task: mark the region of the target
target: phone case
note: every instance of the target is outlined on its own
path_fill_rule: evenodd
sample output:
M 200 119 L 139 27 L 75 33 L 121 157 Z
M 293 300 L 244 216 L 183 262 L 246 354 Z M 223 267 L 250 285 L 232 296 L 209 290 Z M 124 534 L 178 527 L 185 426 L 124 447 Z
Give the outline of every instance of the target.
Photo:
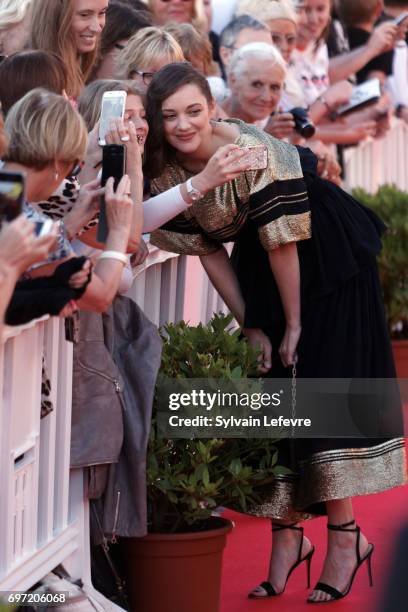
M 126 147 L 123 145 L 105 145 L 103 149 L 102 174 L 101 183 L 103 187 L 110 176 L 114 178 L 114 188 L 115 191 L 120 180 L 125 173 L 126 169 Z M 102 243 L 105 243 L 108 235 L 108 228 L 104 196 L 101 197 L 100 205 L 99 220 L 97 228 L 97 240 Z
M 114 118 L 123 118 L 126 101 L 126 92 L 117 91 L 117 96 L 110 98 L 102 98 L 102 107 L 100 121 L 98 140 L 100 145 L 104 146 L 106 144 L 105 137 L 109 127 L 110 120 Z
M 250 165 L 249 169 L 254 170 L 265 169 L 268 164 L 268 151 L 265 145 L 259 145 L 261 146 L 248 147 L 246 150 L 246 154 L 241 158 L 241 162 L 249 160 Z
M 20 172 L 11 172 L 3 170 L 0 170 L 0 224 L 5 220 L 9 222 L 16 218 L 21 213 L 23 204 L 25 199 L 25 175 Z

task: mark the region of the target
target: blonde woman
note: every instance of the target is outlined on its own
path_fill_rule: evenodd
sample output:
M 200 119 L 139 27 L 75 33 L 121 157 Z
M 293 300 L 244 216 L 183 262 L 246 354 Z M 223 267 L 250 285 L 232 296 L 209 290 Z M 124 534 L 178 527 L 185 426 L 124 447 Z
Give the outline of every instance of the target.
M 185 23 L 191 23 L 199 29 L 205 31 L 207 26 L 207 22 L 203 0 L 145 0 L 145 2 L 152 13 L 156 25 L 162 26 L 170 22 Z
M 0 54 L 7 56 L 24 48 L 29 34 L 29 9 L 33 0 L 2 0 L 0 7 Z
M 149 85 L 155 73 L 169 63 L 181 61 L 185 59 L 181 48 L 179 44 L 171 34 L 157 27 L 149 27 L 141 30 L 132 37 L 117 58 L 117 77 L 120 79 L 130 79 L 135 80 L 142 92 L 146 92 Z
M 85 156 L 87 145 L 87 132 L 83 120 L 64 97 L 41 89 L 35 89 L 28 93 L 11 108 L 6 120 L 6 130 L 9 140 L 9 145 L 4 168 L 13 171 L 24 172 L 26 176 L 26 194 L 28 202 L 46 200 L 55 192 L 62 181 Z M 81 308 L 102 312 L 108 308 L 117 292 L 123 269 L 134 207 L 129 196 L 130 188 L 129 176 L 124 176 L 114 193 L 112 178 L 108 181 L 105 192 L 105 198 L 109 231 L 103 252 L 94 269 L 94 273 L 84 295 L 79 302 Z M 83 187 L 88 192 L 89 204 L 98 199 L 102 192 L 98 184 L 95 182 Z M 56 261 L 35 269 L 31 276 L 52 274 L 56 265 Z M 59 223 L 59 239 L 65 236 L 64 223 Z M 32 207 L 27 204 L 26 209 L 28 217 L 35 217 Z M 89 261 L 83 271 L 89 274 Z M 72 253 L 65 258 L 72 257 Z
M 27 219 L 20 215 L 10 223 L 0 221 L 0 344 L 2 340 L 2 331 L 5 313 L 18 278 L 29 266 L 45 258 L 53 247 L 55 239 L 53 235 L 36 238 L 34 230 L 34 224 Z M 5 155 L 7 148 L 7 141 L 4 130 L 3 120 L 0 114 L 0 158 Z
M 55 52 L 64 60 L 68 74 L 68 85 L 67 94 L 73 98 L 77 98 L 90 75 L 97 59 L 101 34 L 105 24 L 106 13 L 108 6 L 108 0 L 36 0 L 33 10 L 31 26 L 31 48 Z

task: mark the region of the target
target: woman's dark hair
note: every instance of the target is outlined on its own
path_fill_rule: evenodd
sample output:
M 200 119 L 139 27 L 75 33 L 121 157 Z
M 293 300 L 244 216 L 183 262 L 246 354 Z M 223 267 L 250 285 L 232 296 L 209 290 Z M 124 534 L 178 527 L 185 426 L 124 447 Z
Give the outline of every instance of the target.
M 142 28 L 153 26 L 152 18 L 145 5 L 145 10 L 138 10 L 134 8 L 129 3 L 122 1 L 117 0 L 109 4 L 106 15 L 106 23 L 101 35 L 100 54 L 100 60 L 104 57 L 106 53 L 112 50 L 118 41 L 129 38 Z
M 50 52 L 39 50 L 28 50 L 13 54 L 6 58 L 0 65 L 0 98 L 3 114 L 6 115 L 12 106 L 27 93 L 33 89 L 40 87 L 52 92 L 60 95 L 67 86 L 67 72 L 64 63 L 58 55 Z
M 165 165 L 175 157 L 175 150 L 165 141 L 162 112 L 162 104 L 167 98 L 177 92 L 181 87 L 191 84 L 196 85 L 207 100 L 209 104 L 213 104 L 213 97 L 206 78 L 188 62 L 175 62 L 165 66 L 155 74 L 147 91 L 146 106 L 146 116 L 149 126 L 149 132 L 146 144 L 146 163 L 145 167 L 146 175 L 150 178 L 155 178 L 163 172 Z

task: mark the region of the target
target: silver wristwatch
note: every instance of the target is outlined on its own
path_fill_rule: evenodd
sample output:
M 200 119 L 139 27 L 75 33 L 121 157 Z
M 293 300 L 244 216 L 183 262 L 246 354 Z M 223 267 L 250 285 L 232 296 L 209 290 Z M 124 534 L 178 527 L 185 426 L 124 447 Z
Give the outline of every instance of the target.
M 205 196 L 204 195 L 204 194 L 194 187 L 192 183 L 192 179 L 191 178 L 187 180 L 186 184 L 186 188 L 188 196 L 190 197 L 193 202 L 197 201 Z

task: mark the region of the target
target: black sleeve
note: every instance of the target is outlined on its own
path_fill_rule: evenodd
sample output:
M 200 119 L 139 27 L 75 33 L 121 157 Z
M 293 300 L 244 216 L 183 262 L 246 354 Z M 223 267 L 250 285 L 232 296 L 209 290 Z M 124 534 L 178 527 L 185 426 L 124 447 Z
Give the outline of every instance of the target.
M 374 58 L 363 67 L 357 74 L 357 82 L 360 83 L 366 80 L 370 72 L 375 71 L 383 72 L 387 76 L 391 75 L 393 70 L 393 65 L 394 51 L 392 50 Z M 367 42 L 370 36 L 370 33 L 355 27 L 348 27 L 347 32 L 351 49 L 367 44 Z M 388 20 L 390 20 L 381 16 L 376 25 Z
M 32 320 L 47 315 L 56 316 L 71 299 L 74 299 L 73 290 L 67 288 L 63 288 L 33 289 L 35 290 L 22 289 L 17 286 L 13 294 L 5 315 L 5 321 L 7 325 L 21 325 L 27 323 Z

